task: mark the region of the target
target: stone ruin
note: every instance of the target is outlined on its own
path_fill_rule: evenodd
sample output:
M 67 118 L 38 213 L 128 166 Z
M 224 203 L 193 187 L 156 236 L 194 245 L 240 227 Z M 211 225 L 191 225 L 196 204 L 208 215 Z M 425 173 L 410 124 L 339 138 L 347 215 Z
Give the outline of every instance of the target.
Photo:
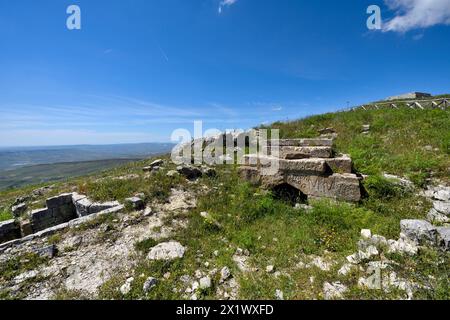
M 113 201 L 114 202 L 99 203 L 93 202 L 83 195 L 75 193 L 66 193 L 46 200 L 46 208 L 33 210 L 28 214 L 27 218 L 20 221 L 14 219 L 2 222 L 0 222 L 0 243 L 7 242 L 31 235 L 56 226 L 64 224 L 70 221 L 104 211 L 109 209 L 122 207 L 119 202 Z
M 276 142 L 268 141 L 268 155 L 262 155 L 251 154 L 244 157 L 245 165 L 240 167 L 239 172 L 242 178 L 254 184 L 258 184 L 265 188 L 276 192 L 283 191 L 290 193 L 296 190 L 303 199 L 310 197 L 327 198 L 352 202 L 358 202 L 362 198 L 361 178 L 353 172 L 352 159 L 346 155 L 335 156 L 332 149 L 333 139 L 290 139 L 278 141 L 279 149 L 278 156 L 273 155 L 271 145 Z M 266 174 L 264 169 L 275 162 L 278 161 L 278 170 L 274 173 Z

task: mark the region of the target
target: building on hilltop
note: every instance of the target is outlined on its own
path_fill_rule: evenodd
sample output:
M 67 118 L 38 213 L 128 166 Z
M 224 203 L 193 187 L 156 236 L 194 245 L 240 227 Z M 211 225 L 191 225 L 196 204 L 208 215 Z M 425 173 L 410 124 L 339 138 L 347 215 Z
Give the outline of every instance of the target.
M 385 100 L 388 101 L 398 100 L 407 99 L 419 99 L 431 97 L 432 95 L 428 93 L 416 92 L 412 92 L 410 93 L 403 94 L 396 96 L 389 97 Z

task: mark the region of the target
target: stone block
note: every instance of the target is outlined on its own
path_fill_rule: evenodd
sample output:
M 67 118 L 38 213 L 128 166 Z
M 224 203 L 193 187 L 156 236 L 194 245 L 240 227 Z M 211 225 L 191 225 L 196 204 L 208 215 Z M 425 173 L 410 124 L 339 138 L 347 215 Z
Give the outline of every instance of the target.
M 83 217 L 89 215 L 89 210 L 92 205 L 92 201 L 91 201 L 86 197 L 76 197 L 78 198 L 74 198 L 73 204 L 74 204 L 77 216 L 79 217 Z
M 338 157 L 335 158 L 327 159 L 326 158 L 326 162 L 328 166 L 329 166 L 333 173 L 352 173 L 353 171 L 353 165 L 352 161 L 350 157 L 346 155 Z
M 141 198 L 137 197 L 133 197 L 125 199 L 125 202 L 129 205 L 130 205 L 132 209 L 136 210 L 140 210 L 144 209 L 145 205 L 143 200 Z
M 321 175 L 327 173 L 327 166 L 325 160 L 316 158 L 311 159 L 289 160 L 279 160 L 279 166 L 280 170 L 287 172 L 287 174 L 294 172 L 298 174 L 310 174 Z
M 60 206 L 72 203 L 72 193 L 68 193 L 66 194 L 62 194 L 58 196 L 47 199 L 46 202 L 47 208 L 51 209 L 60 207 Z
M 89 208 L 89 214 L 93 214 L 116 207 L 120 205 L 120 203 L 116 201 L 110 201 L 112 202 L 97 203 L 93 203 Z
M 13 220 L 9 220 L 1 222 L 0 223 L 0 243 L 2 243 L 17 239 L 21 237 L 20 227 L 18 223 L 14 220 L 12 219 Z
M 20 222 L 21 236 L 24 237 L 25 237 L 31 234 L 33 234 L 33 231 L 31 223 L 29 220 L 24 220 Z
M 290 160 L 294 159 L 317 158 L 332 158 L 332 147 L 281 147 L 279 151 L 279 157 L 282 159 L 286 159 Z
M 308 196 L 329 198 L 353 202 L 357 202 L 361 200 L 361 194 L 360 181 L 356 175 L 352 174 L 334 174 L 330 176 L 322 176 L 304 175 L 288 174 L 286 180 L 287 183 L 293 186 Z
M 314 138 L 310 139 L 280 139 L 279 142 L 279 146 L 282 147 L 289 147 L 287 146 L 296 147 L 310 147 L 319 146 L 332 147 L 333 145 L 333 139 L 321 138 Z M 272 145 L 272 142 L 268 141 L 268 145 Z

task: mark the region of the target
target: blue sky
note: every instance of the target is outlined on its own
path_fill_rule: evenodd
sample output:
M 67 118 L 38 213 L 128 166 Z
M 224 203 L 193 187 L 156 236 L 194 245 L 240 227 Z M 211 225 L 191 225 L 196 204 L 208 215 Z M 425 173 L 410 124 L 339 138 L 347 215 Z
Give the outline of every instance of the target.
M 203 120 L 205 129 L 244 129 L 263 123 L 302 117 L 362 103 L 409 91 L 423 91 L 436 94 L 450 92 L 450 58 L 450 0 L 388 0 L 305 1 L 295 0 L 82 0 L 0 1 L 0 146 L 26 145 L 99 144 L 137 142 L 169 141 L 172 130 L 179 128 L 193 129 L 193 120 Z M 368 31 L 366 9 L 373 3 L 382 8 L 383 30 Z M 81 8 L 82 30 L 66 29 L 67 7 L 73 3 Z

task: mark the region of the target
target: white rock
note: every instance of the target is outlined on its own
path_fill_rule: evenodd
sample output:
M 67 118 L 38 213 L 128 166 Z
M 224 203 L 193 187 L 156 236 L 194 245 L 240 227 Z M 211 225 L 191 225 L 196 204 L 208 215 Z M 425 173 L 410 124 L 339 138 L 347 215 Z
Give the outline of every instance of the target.
M 432 208 L 427 215 L 427 219 L 432 223 L 448 223 L 450 220 L 445 214 L 439 212 L 433 208 Z
M 402 254 L 405 253 L 410 255 L 414 255 L 418 253 L 418 248 L 416 244 L 406 239 L 401 238 L 397 241 L 393 240 L 388 240 L 388 253 L 398 253 Z
M 147 258 L 151 260 L 164 260 L 166 261 L 184 257 L 185 249 L 179 242 L 171 241 L 167 242 L 161 243 L 151 249 L 149 253 Z
M 326 300 L 341 299 L 342 299 L 343 295 L 348 289 L 346 286 L 339 282 L 330 283 L 326 282 L 325 282 L 323 286 L 324 297 Z
M 355 265 L 354 264 L 346 263 L 338 270 L 338 275 L 345 276 L 349 274 L 355 267 Z
M 445 188 L 447 189 L 442 189 L 434 193 L 433 198 L 442 201 L 450 201 L 450 188 Z
M 436 236 L 437 232 L 435 227 L 428 222 L 424 220 L 401 220 L 400 224 L 401 230 L 402 235 L 413 242 L 418 244 L 429 243 L 434 243 L 436 240 Z
M 220 283 L 222 283 L 228 279 L 229 277 L 230 279 L 231 274 L 230 269 L 227 267 L 223 267 L 221 270 L 220 275 L 221 273 Z
M 318 257 L 314 257 L 312 261 L 307 265 L 308 268 L 312 266 L 314 266 L 318 268 L 323 271 L 330 271 L 333 265 L 331 262 L 325 261 L 322 257 L 316 256 Z
M 273 273 L 274 271 L 274 266 L 272 265 L 270 265 L 266 267 L 266 272 L 269 273 Z
M 278 289 L 277 289 L 275 293 L 275 296 L 277 300 L 284 300 L 284 295 L 283 291 L 282 291 Z
M 371 230 L 367 229 L 363 229 L 362 231 L 361 229 L 361 237 L 364 239 L 370 239 L 372 237 Z
M 446 215 L 450 215 L 450 201 L 448 202 L 438 201 L 434 201 L 433 204 L 434 209 L 437 211 Z
M 120 291 L 123 295 L 127 295 L 131 290 L 132 282 L 133 284 L 134 278 L 132 277 L 126 280 L 125 284 L 120 287 Z
M 211 288 L 212 284 L 211 279 L 210 277 L 204 277 L 200 279 L 199 285 L 200 289 L 204 289 L 203 290 Z

